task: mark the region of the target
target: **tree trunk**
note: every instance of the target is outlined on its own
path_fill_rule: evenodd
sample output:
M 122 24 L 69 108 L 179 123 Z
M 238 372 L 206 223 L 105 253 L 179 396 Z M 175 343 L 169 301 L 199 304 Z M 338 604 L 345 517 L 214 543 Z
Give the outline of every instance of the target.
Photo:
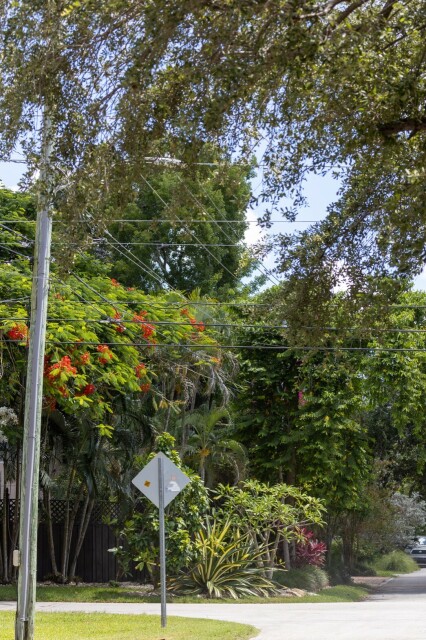
M 288 540 L 285 537 L 283 540 L 283 553 L 285 568 L 289 571 L 292 567 Z
M 73 483 L 73 479 L 70 479 L 66 508 L 66 514 L 64 526 L 64 535 L 61 565 L 61 573 L 63 582 L 67 580 L 70 555 L 74 525 L 82 497 L 84 493 L 84 488 L 82 485 L 78 496 L 74 503 L 72 510 L 70 512 L 70 495 Z
M 68 577 L 69 581 L 73 580 L 75 576 L 76 567 L 79 555 L 84 541 L 94 505 L 95 501 L 93 497 L 89 497 L 89 494 L 86 498 L 81 517 L 77 539 L 72 561 L 71 564 Z
M 49 552 L 52 571 L 56 579 L 60 576 L 57 564 L 53 533 L 53 527 L 51 507 L 51 495 L 49 489 L 44 489 L 44 499 L 46 515 L 46 519 L 47 533 Z

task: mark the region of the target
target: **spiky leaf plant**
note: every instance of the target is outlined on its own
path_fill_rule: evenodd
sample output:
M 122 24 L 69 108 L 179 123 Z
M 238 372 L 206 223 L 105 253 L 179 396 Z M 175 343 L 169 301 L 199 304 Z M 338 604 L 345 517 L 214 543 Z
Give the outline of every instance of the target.
M 237 529 L 233 528 L 230 521 L 222 523 L 208 520 L 204 529 L 200 530 L 196 535 L 195 543 L 199 552 L 199 560 L 186 572 L 181 572 L 170 584 L 170 590 L 180 594 L 200 594 L 212 598 L 219 598 L 230 597 L 236 599 L 246 596 L 268 596 L 274 594 L 277 589 L 273 582 L 262 575 L 262 570 L 255 565 L 260 558 L 265 549 L 256 549 L 248 535 L 240 533 Z

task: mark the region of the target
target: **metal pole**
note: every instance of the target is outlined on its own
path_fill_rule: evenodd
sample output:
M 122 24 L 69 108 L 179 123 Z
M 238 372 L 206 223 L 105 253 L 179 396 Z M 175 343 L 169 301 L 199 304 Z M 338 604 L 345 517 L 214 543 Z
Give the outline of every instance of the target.
M 21 506 L 19 539 L 20 555 L 20 565 L 18 585 L 18 599 L 16 617 L 15 640 L 32 640 L 34 632 L 34 608 L 36 587 L 39 478 L 40 438 L 44 359 L 49 279 L 51 232 L 51 209 L 49 189 L 49 166 L 52 153 L 52 124 L 49 114 L 44 112 L 42 151 L 40 171 L 40 188 L 38 203 L 35 250 L 34 259 L 28 358 L 25 405 L 20 502 Z
M 160 574 L 161 596 L 161 626 L 162 628 L 166 627 L 167 620 L 166 613 L 166 562 L 165 539 L 164 499 L 164 485 L 163 462 L 160 456 L 158 459 L 158 474 L 159 496 L 159 525 L 160 547 Z

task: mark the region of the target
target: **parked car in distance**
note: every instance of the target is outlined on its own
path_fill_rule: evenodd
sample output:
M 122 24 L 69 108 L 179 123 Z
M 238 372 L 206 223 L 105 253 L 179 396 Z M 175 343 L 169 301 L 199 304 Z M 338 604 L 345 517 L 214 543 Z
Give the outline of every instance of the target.
M 418 536 L 413 546 L 407 551 L 412 558 L 421 566 L 426 567 L 426 536 Z

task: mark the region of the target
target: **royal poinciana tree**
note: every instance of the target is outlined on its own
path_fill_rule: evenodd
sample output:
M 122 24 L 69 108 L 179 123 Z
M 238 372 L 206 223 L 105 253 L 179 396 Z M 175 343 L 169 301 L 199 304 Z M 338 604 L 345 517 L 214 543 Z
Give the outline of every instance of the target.
M 206 327 L 206 312 L 201 303 L 193 307 L 182 294 L 170 292 L 148 295 L 133 287 L 125 287 L 108 275 L 110 266 L 84 254 L 75 259 L 73 273 L 60 274 L 56 271 L 51 277 L 43 394 L 42 485 L 47 520 L 53 573 L 65 580 L 74 574 L 76 562 L 96 497 L 101 497 L 104 490 L 118 495 L 119 491 L 127 491 L 135 455 L 149 444 L 150 421 L 158 410 L 163 413 L 162 429 L 167 429 L 167 417 L 171 412 L 182 414 L 193 405 L 193 396 L 220 393 L 225 387 L 227 360 L 218 349 L 215 334 Z M 20 472 L 19 453 L 22 446 L 23 392 L 26 382 L 26 364 L 28 352 L 28 305 L 31 286 L 30 256 L 34 225 L 26 211 L 30 201 L 27 197 L 2 190 L 0 200 L 14 231 L 2 230 L 3 246 L 11 258 L 1 266 L 0 302 L 1 344 L 3 373 L 0 383 L 3 403 L 16 413 L 17 420 L 2 427 L 2 438 L 6 439 L 7 455 L 15 464 L 14 478 L 18 481 Z M 50 499 L 56 495 L 65 499 L 67 506 L 63 549 L 60 559 L 54 547 L 51 526 Z M 3 557 L 7 558 L 8 571 L 2 577 L 11 575 L 10 554 L 17 532 L 16 527 L 11 537 L 2 538 Z M 71 557 L 71 534 L 81 502 L 84 510 L 79 516 L 79 531 L 75 557 Z

